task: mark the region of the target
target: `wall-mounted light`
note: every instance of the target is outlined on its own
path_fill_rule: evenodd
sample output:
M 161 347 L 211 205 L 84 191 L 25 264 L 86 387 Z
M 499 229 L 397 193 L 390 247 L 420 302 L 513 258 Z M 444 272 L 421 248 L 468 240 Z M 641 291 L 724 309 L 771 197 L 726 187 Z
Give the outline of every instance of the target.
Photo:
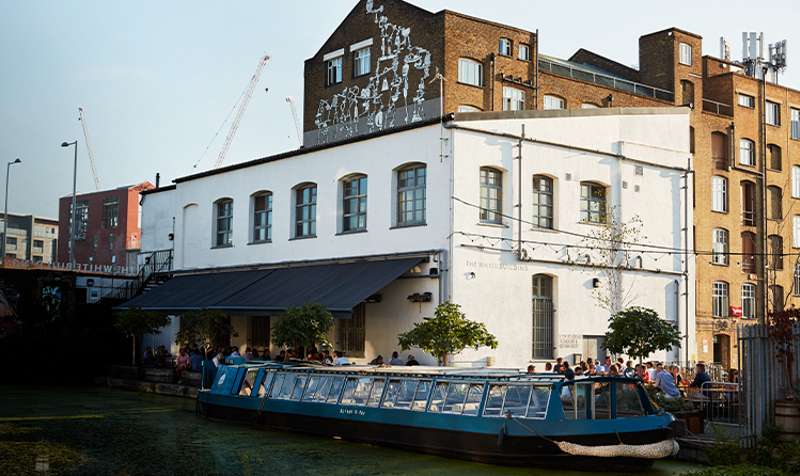
M 476 274 L 473 272 L 471 272 L 466 275 L 468 280 L 472 280 L 476 278 Z
M 94 284 L 94 280 L 92 279 L 87 279 L 86 284 L 88 287 L 92 287 Z
M 432 267 L 429 270 L 429 275 L 432 276 L 438 276 L 438 268 Z
M 174 239 L 174 235 L 175 234 L 172 233 L 168 234 L 168 237 L 169 241 L 173 241 Z
M 425 292 L 423 293 L 415 293 L 408 296 L 407 299 L 411 302 L 419 303 L 424 302 L 430 302 L 432 299 L 432 292 Z
M 600 285 L 600 279 L 598 278 L 593 278 L 592 283 L 592 287 L 594 288 L 598 288 Z
M 380 303 L 382 298 L 381 294 L 373 294 L 363 301 L 366 303 Z

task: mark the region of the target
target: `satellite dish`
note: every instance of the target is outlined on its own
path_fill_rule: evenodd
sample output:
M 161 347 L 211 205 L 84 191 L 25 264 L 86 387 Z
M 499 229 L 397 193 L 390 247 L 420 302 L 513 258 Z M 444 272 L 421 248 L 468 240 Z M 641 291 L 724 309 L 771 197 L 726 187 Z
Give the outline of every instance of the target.
M 629 367 L 625 369 L 624 373 L 625 377 L 632 378 L 636 375 L 636 371 L 634 367 Z

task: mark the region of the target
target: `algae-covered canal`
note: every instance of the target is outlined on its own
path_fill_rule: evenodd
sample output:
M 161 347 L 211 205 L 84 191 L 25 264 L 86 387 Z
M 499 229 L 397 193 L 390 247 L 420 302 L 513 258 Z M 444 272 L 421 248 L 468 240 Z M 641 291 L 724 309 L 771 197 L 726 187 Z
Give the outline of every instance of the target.
M 0 386 L 0 475 L 203 475 L 353 475 L 495 475 L 586 475 L 586 473 L 560 472 L 484 465 L 329 439 L 258 429 L 208 420 L 194 414 L 194 400 L 92 387 Z M 677 474 L 700 466 L 674 461 L 659 461 L 648 474 L 663 476 Z

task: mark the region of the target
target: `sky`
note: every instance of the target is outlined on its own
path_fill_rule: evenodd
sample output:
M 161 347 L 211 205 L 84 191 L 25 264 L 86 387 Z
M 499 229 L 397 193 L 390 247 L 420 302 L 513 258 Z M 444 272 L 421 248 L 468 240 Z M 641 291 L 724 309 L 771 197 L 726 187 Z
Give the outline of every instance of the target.
M 84 109 L 101 191 L 155 180 L 160 172 L 162 187 L 174 179 L 213 168 L 235 116 L 234 108 L 265 54 L 270 56 L 222 165 L 228 165 L 291 150 L 300 145 L 287 96 L 294 98 L 302 126 L 303 60 L 313 56 L 357 2 L 353 0 L 241 1 L 214 2 L 201 0 L 115 2 L 72 0 L 4 0 L 0 5 L 0 165 L 20 159 L 23 163 L 10 166 L 9 212 L 57 218 L 59 198 L 72 194 L 74 147 L 62 148 L 60 143 L 78 141 L 77 191 L 97 191 L 77 108 Z M 638 64 L 638 37 L 674 26 L 703 36 L 703 55 L 719 56 L 719 37 L 727 38 L 734 61 L 741 58 L 741 32 L 764 32 L 767 43 L 788 39 L 788 66 L 779 83 L 800 90 L 800 55 L 795 61 L 794 48 L 800 49 L 800 31 L 795 24 L 800 5 L 786 0 L 767 3 L 703 1 L 665 10 L 663 2 L 505 0 L 502 5 L 482 0 L 414 0 L 409 2 L 434 13 L 446 9 L 539 33 L 540 53 L 567 59 L 581 47 L 630 66 Z

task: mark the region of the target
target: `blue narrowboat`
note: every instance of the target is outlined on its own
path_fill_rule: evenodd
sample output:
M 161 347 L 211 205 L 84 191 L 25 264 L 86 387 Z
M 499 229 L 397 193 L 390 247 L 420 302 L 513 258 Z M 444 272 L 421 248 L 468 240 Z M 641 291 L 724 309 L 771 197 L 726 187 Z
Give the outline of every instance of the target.
M 647 470 L 656 459 L 677 454 L 676 433 L 679 427 L 669 413 L 658 412 L 651 403 L 639 379 L 620 377 L 598 377 L 567 380 L 552 374 L 523 375 L 517 370 L 422 367 L 356 366 L 337 367 L 304 363 L 263 362 L 222 364 L 209 387 L 198 392 L 197 413 L 211 418 L 233 421 L 275 429 L 329 437 L 493 464 L 633 472 Z

